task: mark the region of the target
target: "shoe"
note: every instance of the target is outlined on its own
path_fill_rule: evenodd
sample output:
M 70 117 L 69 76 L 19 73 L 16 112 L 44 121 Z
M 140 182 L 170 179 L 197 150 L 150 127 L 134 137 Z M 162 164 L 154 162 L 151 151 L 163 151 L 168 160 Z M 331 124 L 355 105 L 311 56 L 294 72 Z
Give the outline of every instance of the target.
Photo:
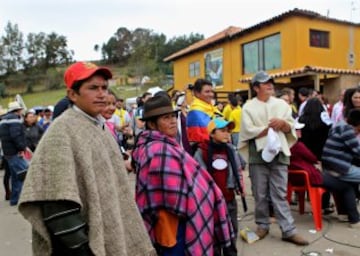
M 290 205 L 295 206 L 299 203 L 298 202 L 294 200 L 293 199 L 290 203 Z
M 328 208 L 323 209 L 323 215 L 328 215 L 334 213 L 334 209 L 332 207 L 328 207 Z
M 292 243 L 297 245 L 304 246 L 309 244 L 309 242 L 300 236 L 301 235 L 296 234 L 294 235 L 293 235 L 289 237 L 283 237 L 282 240 L 288 242 Z
M 349 223 L 349 227 L 352 228 L 356 229 L 360 229 L 360 220 L 359 222 L 353 223 Z
M 343 214 L 339 214 L 337 217 L 339 222 L 348 222 L 349 220 L 348 221 L 348 216 Z
M 264 238 L 268 235 L 269 231 L 269 230 L 258 227 L 256 231 L 255 232 L 257 236 L 258 236 L 260 240 Z
M 5 195 L 5 199 L 6 201 L 10 200 L 11 191 L 7 189 L 6 188 Z

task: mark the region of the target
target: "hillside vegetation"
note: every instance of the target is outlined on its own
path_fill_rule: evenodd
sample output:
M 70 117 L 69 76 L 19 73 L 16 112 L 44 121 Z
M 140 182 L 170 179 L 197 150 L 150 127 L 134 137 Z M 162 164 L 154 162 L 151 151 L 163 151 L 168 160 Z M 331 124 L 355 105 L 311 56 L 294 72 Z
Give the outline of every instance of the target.
M 42 106 L 55 105 L 60 99 L 66 95 L 66 90 L 65 86 L 61 89 L 44 91 L 31 93 L 23 93 L 25 94 L 20 93 L 28 109 L 37 106 Z M 127 98 L 139 96 L 146 91 L 151 87 L 155 85 L 151 84 L 141 86 L 113 86 L 109 88 L 117 97 L 125 99 Z M 7 108 L 9 102 L 14 101 L 15 96 L 9 96 L 4 98 L 0 98 L 0 104 L 3 108 Z M 167 90 L 171 87 L 168 86 L 162 86 L 162 89 Z

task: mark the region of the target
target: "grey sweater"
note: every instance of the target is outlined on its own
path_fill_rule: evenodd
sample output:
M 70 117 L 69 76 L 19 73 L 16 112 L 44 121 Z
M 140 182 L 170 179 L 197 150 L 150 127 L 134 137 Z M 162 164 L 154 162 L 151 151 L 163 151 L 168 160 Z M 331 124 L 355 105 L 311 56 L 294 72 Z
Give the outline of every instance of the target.
M 352 164 L 356 163 L 356 159 L 360 158 L 360 148 L 359 139 L 357 136 L 353 127 L 342 120 L 334 127 L 329 131 L 329 135 L 327 140 L 324 146 L 322 157 L 322 163 L 324 170 L 330 170 L 336 172 L 340 174 L 344 174 L 348 172 Z

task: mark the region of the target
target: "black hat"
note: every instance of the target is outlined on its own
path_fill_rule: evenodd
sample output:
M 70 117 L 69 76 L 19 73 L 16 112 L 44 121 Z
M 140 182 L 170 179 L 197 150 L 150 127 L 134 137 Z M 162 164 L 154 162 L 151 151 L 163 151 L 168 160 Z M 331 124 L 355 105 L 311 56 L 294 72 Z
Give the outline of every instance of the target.
M 167 97 L 161 96 L 154 96 L 146 101 L 144 104 L 143 117 L 139 119 L 143 121 L 145 121 L 154 117 L 160 116 L 166 114 L 178 112 L 180 110 L 175 110 L 171 102 Z

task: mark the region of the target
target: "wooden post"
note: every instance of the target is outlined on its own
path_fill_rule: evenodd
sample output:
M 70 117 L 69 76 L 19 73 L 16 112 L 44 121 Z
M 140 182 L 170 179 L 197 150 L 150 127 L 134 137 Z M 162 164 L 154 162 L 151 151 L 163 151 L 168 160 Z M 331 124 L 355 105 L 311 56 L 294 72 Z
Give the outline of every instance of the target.
M 320 91 L 320 75 L 318 74 L 316 74 L 312 77 L 314 77 L 314 88 L 316 91 Z

